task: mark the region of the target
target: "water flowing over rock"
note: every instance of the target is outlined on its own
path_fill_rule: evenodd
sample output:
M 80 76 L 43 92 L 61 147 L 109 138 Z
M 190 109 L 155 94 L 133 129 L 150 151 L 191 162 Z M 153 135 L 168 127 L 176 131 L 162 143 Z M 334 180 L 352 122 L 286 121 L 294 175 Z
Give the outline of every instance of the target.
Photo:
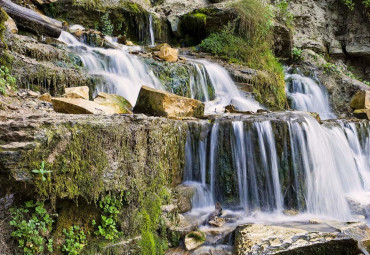
M 142 86 L 134 110 L 135 113 L 142 113 L 151 115 L 155 116 L 178 117 L 199 117 L 203 116 L 204 112 L 204 104 L 197 100 L 178 96 L 174 94 L 167 92 L 153 89 L 146 86 Z
M 335 116 L 332 112 L 329 104 L 329 100 L 326 88 L 309 77 L 306 77 L 300 74 L 286 74 L 286 87 L 288 99 L 292 100 L 290 104 L 293 110 L 298 110 L 318 113 L 322 119 L 328 119 L 335 118 Z
M 297 114 L 268 114 L 263 118 L 256 116 L 245 116 L 228 120 L 223 119 L 215 120 L 215 124 L 189 124 L 186 153 L 185 180 L 201 183 L 204 190 L 211 190 L 209 201 L 217 201 L 246 209 L 247 213 L 257 209 L 266 212 L 278 212 L 282 213 L 284 209 L 293 209 L 317 215 L 334 217 L 338 219 L 347 220 L 352 218 L 352 213 L 346 198 L 347 194 L 366 194 L 370 189 L 370 163 L 367 157 L 369 152 L 369 141 L 368 136 L 370 132 L 368 123 L 364 122 L 353 123 L 344 121 L 332 121 L 321 125 L 309 115 Z M 208 207 L 208 203 L 203 202 L 203 207 Z

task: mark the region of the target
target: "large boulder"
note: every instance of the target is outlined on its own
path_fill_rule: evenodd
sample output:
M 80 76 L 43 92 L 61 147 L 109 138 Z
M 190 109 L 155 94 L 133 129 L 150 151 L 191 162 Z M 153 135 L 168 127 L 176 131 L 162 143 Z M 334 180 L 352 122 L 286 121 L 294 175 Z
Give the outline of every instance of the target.
M 176 117 L 199 117 L 203 116 L 204 112 L 204 105 L 201 101 L 184 97 L 178 96 L 174 94 L 168 92 L 155 89 L 146 86 L 142 86 L 138 97 L 137 102 L 134 108 L 134 113 L 142 113 L 155 116 Z
M 351 101 L 351 107 L 355 109 L 370 109 L 370 91 L 360 90 L 354 95 Z
M 86 86 L 80 86 L 78 87 L 73 87 L 65 88 L 65 93 L 63 96 L 63 97 L 68 98 L 74 98 L 89 99 L 89 88 Z
M 101 105 L 109 107 L 113 109 L 115 109 L 116 113 L 123 114 L 130 114 L 132 113 L 131 108 L 132 110 L 132 106 L 128 100 L 121 96 L 113 94 L 102 93 L 101 91 L 93 101 Z
M 271 226 L 256 224 L 247 224 L 238 227 L 236 230 L 236 234 L 234 246 L 234 254 L 238 255 L 251 254 L 357 254 L 360 252 L 358 248 L 358 241 L 343 234 L 339 233 L 330 233 L 313 231 L 311 232 L 303 229 L 289 228 L 278 226 Z
M 17 34 L 18 33 L 18 29 L 15 22 L 14 21 L 9 15 L 8 18 L 4 23 L 5 26 L 7 31 L 8 31 L 13 34 Z
M 178 59 L 178 49 L 171 48 L 171 46 L 166 43 L 165 43 L 160 46 L 159 51 L 155 52 L 155 55 L 164 60 L 168 62 L 176 62 Z
M 196 191 L 194 186 L 189 186 L 182 184 L 175 188 L 175 195 L 177 203 L 178 212 L 180 213 L 184 213 L 190 211 L 192 208 L 192 199 Z
M 79 98 L 53 98 L 52 100 L 53 106 L 55 111 L 60 113 L 75 114 L 112 114 L 116 113 L 114 109 L 114 108 L 107 107 L 99 104 L 95 102 Z

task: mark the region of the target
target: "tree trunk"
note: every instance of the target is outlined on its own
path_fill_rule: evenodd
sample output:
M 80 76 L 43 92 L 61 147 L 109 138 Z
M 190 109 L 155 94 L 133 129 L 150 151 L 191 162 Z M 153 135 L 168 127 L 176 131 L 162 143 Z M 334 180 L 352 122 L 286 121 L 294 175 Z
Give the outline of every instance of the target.
M 60 36 L 63 27 L 61 22 L 38 13 L 32 10 L 18 5 L 13 3 L 9 0 L 0 0 L 0 6 L 6 11 L 9 16 L 13 18 L 18 26 L 26 30 L 29 30 L 36 33 L 40 35 L 44 35 L 56 38 Z

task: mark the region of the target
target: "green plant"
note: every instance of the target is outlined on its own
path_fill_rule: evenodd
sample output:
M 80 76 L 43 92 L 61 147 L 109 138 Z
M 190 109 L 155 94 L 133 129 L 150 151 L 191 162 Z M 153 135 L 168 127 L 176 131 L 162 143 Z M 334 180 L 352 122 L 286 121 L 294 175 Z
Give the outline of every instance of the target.
M 102 28 L 102 32 L 107 35 L 112 36 L 113 34 L 114 26 L 112 22 L 109 17 L 109 13 L 105 13 L 101 18 Z
M 66 254 L 71 255 L 75 255 L 80 254 L 86 244 L 86 236 L 83 230 L 82 229 L 81 231 L 79 226 L 74 225 L 70 227 L 69 231 L 63 228 L 63 232 L 66 238 L 65 239 L 64 246 L 63 244 L 62 251 Z
M 16 78 L 11 75 L 9 70 L 7 67 L 3 66 L 1 66 L 0 69 L 0 94 L 3 94 L 3 96 L 6 92 L 6 88 L 8 88 L 8 89 L 15 86 L 16 82 Z
M 292 50 L 292 56 L 293 60 L 298 61 L 302 60 L 303 58 L 302 54 L 302 50 L 294 47 Z
M 121 210 L 123 205 L 122 202 L 122 193 L 121 196 L 108 195 L 103 198 L 99 203 L 100 208 L 102 209 L 102 213 L 100 223 L 101 224 L 97 226 L 98 230 L 94 232 L 97 236 L 100 236 L 107 240 L 113 240 L 118 238 L 121 234 L 117 228 L 117 217 Z M 95 227 L 97 224 L 95 220 L 92 223 Z
M 333 64 L 328 62 L 322 66 L 324 71 L 323 70 L 324 74 L 340 74 L 340 71 L 335 64 Z
M 47 170 L 45 169 L 45 165 L 43 160 L 40 167 L 40 169 L 35 169 L 31 171 L 34 173 L 39 174 L 41 175 L 41 179 L 42 181 L 46 181 L 46 179 L 44 175 L 47 173 L 51 174 L 50 173 L 53 171 Z
M 53 240 L 46 238 L 49 236 L 52 229 L 52 225 L 54 221 L 51 216 L 44 207 L 44 203 L 39 201 L 35 203 L 31 200 L 26 202 L 24 206 L 17 208 L 11 208 L 10 210 L 12 219 L 11 217 L 10 225 L 15 228 L 11 235 L 18 240 L 19 247 L 23 249 L 23 253 L 27 255 L 39 254 L 43 253 L 45 249 L 52 253 L 53 249 Z
M 282 0 L 277 3 L 277 5 L 276 18 L 281 21 L 285 23 L 287 27 L 292 29 L 293 27 L 294 16 L 293 15 L 288 9 L 289 3 L 290 2 L 286 0 Z
M 355 4 L 356 3 L 352 0 L 342 0 L 342 1 L 350 10 L 354 10 Z M 365 8 L 370 8 L 370 0 L 363 0 L 361 3 L 363 4 Z

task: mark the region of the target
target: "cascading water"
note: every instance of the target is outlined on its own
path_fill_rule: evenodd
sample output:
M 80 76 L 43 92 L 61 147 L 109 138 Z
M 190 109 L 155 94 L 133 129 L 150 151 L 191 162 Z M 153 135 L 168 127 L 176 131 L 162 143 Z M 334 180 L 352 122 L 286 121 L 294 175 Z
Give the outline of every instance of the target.
M 94 93 L 103 92 L 120 95 L 124 97 L 134 106 L 142 84 L 159 89 L 162 89 L 161 84 L 150 69 L 136 56 L 129 54 L 128 48 L 127 46 L 119 45 L 117 49 L 108 49 L 93 47 L 91 47 L 79 41 L 72 35 L 63 31 L 58 39 L 60 41 L 64 42 L 76 52 L 80 57 L 84 65 L 90 74 L 98 76 L 102 76 L 107 84 L 98 84 Z
M 325 88 L 321 85 L 314 81 L 312 78 L 306 77 L 300 74 L 291 74 L 285 73 L 286 83 L 286 88 L 287 96 L 291 101 L 291 105 L 292 109 L 297 110 L 312 112 L 317 112 L 322 119 L 331 119 L 336 117 L 332 112 L 329 103 L 328 94 Z
M 192 98 L 203 99 L 206 105 L 206 113 L 223 113 L 226 105 L 233 104 L 238 110 L 245 111 L 256 111 L 259 109 L 263 108 L 260 104 L 253 99 L 243 97 L 230 76 L 226 70 L 218 64 L 212 63 L 206 60 L 192 60 L 195 72 L 191 78 L 191 94 Z M 212 100 L 208 89 L 208 85 L 211 85 L 214 95 L 214 99 Z
M 153 17 L 151 13 L 149 16 L 149 28 L 150 42 L 150 46 L 155 46 L 155 40 L 153 28 Z
M 353 212 L 348 200 L 350 198 L 369 197 L 370 166 L 368 158 L 370 126 L 365 122 L 357 124 L 343 121 L 332 121 L 321 125 L 309 115 L 299 114 L 285 115 L 284 120 L 270 120 L 254 118 L 247 118 L 239 120 L 225 120 L 221 118 L 211 125 L 189 126 L 189 133 L 186 152 L 187 166 L 185 174 L 188 181 L 196 181 L 201 184 L 203 189 L 211 192 L 207 196 L 212 198 L 212 202 L 219 201 L 233 208 L 240 206 L 248 211 L 260 210 L 264 212 L 281 212 L 285 209 L 294 209 L 314 215 L 337 218 L 343 220 L 351 220 Z M 208 202 L 202 206 L 209 207 L 210 198 L 202 200 Z M 200 138 L 206 145 L 198 146 Z M 205 148 L 209 149 L 207 153 L 200 152 Z M 197 208 L 201 207 L 198 202 L 202 199 L 197 199 Z M 208 172 L 204 174 L 204 167 L 204 163 Z M 358 203 L 364 203 L 363 199 Z
M 64 42 L 76 52 L 80 57 L 85 67 L 90 74 L 104 77 L 104 83 L 98 84 L 93 94 L 103 92 L 121 95 L 127 99 L 134 106 L 142 84 L 159 89 L 163 89 L 162 85 L 153 72 L 140 58 L 129 53 L 129 49 L 141 49 L 138 47 L 129 47 L 117 44 L 109 37 L 104 37 L 109 41 L 116 46 L 116 49 L 107 49 L 95 47 L 91 47 L 79 41 L 72 35 L 63 31 L 58 40 Z M 255 100 L 246 98 L 242 96 L 226 70 L 217 64 L 209 62 L 205 60 L 192 60 L 195 71 L 190 78 L 191 90 L 191 97 L 204 101 L 206 105 L 206 113 L 223 113 L 225 105 L 233 104 L 240 110 L 251 111 L 255 111 L 262 108 Z M 152 24 L 152 16 L 149 17 L 151 44 L 154 44 L 154 36 Z M 209 85 L 214 93 L 214 99 L 211 100 Z

